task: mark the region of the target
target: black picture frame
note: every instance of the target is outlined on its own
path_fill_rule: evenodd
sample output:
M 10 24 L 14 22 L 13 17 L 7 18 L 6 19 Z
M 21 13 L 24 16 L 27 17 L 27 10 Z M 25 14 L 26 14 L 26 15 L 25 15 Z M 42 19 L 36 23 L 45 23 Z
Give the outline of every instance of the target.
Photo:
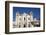
M 45 3 L 41 3 L 31 2 L 26 2 L 14 1 L 5 1 L 5 33 L 7 34 L 11 34 L 22 33 L 27 33 L 38 32 L 45 32 Z M 9 32 L 9 3 L 16 3 L 27 4 L 37 4 L 35 5 L 39 4 L 37 5 L 43 5 L 43 11 L 44 17 L 43 15 L 44 19 L 43 17 L 44 22 L 43 20 L 44 23 L 43 26 L 43 30 L 34 31 L 30 31 L 18 32 Z

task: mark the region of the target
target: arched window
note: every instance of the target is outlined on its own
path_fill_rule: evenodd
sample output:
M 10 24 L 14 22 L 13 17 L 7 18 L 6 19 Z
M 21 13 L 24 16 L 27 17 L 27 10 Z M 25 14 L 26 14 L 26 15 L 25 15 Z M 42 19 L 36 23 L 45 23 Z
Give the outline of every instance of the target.
M 25 21 L 25 16 L 24 19 Z
M 21 22 L 19 22 L 19 29 L 21 26 Z
M 21 25 L 19 25 L 19 27 L 20 29 Z
M 24 27 L 26 27 L 26 25 L 24 23 Z
M 27 25 L 27 23 L 25 23 L 24 26 L 25 28 Z
M 28 27 L 31 27 L 31 22 L 29 22 Z
M 27 19 L 30 20 L 30 18 Z
M 28 24 L 28 27 L 30 27 L 30 24 Z

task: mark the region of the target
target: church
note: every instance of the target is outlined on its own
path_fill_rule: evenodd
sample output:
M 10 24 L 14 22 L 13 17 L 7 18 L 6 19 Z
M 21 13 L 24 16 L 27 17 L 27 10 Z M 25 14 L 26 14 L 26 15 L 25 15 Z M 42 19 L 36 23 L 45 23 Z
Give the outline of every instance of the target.
M 16 17 L 14 27 L 17 28 L 25 28 L 32 27 L 36 26 L 40 24 L 39 20 L 38 20 L 35 18 L 33 18 L 33 13 L 31 12 L 27 14 L 28 13 L 25 13 L 21 14 L 17 12 L 16 15 Z

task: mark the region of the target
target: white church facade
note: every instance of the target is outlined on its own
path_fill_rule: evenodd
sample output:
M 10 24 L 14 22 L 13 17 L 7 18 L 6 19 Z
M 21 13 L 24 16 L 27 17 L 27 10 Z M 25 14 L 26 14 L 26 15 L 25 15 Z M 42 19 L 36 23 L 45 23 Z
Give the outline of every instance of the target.
M 30 27 L 34 27 L 35 23 L 36 25 L 39 24 L 39 20 L 38 20 L 35 18 L 33 18 L 33 13 L 31 11 L 29 14 L 25 13 L 21 14 L 17 12 L 16 15 L 15 24 L 15 28 L 19 28 Z

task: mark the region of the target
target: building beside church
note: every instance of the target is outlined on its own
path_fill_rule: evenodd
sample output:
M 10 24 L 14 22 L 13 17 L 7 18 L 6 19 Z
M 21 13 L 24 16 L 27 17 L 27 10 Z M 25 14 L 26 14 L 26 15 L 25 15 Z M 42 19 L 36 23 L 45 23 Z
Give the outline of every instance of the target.
M 35 25 L 39 25 L 40 22 L 38 22 L 40 21 L 35 18 L 33 18 L 33 13 L 31 11 L 29 14 L 25 13 L 21 14 L 17 12 L 16 15 L 15 24 L 15 28 L 19 28 L 30 27 L 34 27 Z

